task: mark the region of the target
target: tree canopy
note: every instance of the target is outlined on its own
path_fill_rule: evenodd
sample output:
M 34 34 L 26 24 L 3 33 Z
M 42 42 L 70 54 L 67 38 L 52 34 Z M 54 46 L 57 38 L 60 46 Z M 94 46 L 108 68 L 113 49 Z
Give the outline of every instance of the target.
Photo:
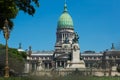
M 35 12 L 35 6 L 38 7 L 39 7 L 39 1 L 37 0 L 0 0 L 0 30 L 4 29 L 3 28 L 5 19 L 7 19 L 9 21 L 8 26 L 11 30 L 13 28 L 13 24 L 12 19 L 14 19 L 17 15 L 20 10 L 26 12 L 24 13 L 28 13 L 28 14 L 33 16 Z

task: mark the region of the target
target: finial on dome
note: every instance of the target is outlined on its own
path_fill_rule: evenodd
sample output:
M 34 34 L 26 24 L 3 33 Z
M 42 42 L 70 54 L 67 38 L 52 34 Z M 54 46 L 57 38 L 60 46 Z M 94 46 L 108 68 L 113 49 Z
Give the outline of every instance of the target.
M 64 8 L 64 12 L 67 12 L 68 11 L 67 8 L 66 0 L 65 1 Z

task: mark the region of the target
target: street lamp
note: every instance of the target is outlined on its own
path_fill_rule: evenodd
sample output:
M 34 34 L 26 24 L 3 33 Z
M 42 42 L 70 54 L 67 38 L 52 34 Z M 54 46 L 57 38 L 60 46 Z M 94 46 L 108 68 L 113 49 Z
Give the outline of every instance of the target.
M 4 37 L 6 41 L 6 48 L 5 52 L 6 52 L 5 65 L 5 76 L 3 77 L 9 77 L 9 72 L 8 59 L 8 41 L 10 33 L 10 31 L 8 25 L 8 20 L 6 19 L 4 24 L 3 31 Z

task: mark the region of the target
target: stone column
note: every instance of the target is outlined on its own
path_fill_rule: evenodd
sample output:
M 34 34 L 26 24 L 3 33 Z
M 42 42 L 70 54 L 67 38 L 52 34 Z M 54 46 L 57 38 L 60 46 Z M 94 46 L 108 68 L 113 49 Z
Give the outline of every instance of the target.
M 90 63 L 89 62 L 88 67 L 90 67 Z
M 36 70 L 36 62 L 34 65 L 34 70 Z
M 49 63 L 47 63 L 47 67 L 49 70 Z
M 57 69 L 57 65 L 58 65 L 56 61 L 56 67 Z
M 24 71 L 25 73 L 29 73 L 30 71 L 30 64 L 27 62 L 26 61 Z
M 33 71 L 32 70 L 32 63 L 29 63 L 29 72 Z
M 60 60 L 60 62 L 60 67 L 62 64 Z

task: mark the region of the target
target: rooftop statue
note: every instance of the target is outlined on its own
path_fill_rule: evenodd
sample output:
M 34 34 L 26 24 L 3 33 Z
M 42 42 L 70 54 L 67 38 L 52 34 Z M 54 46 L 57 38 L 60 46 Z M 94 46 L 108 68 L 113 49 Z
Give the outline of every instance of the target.
M 73 39 L 73 43 L 78 43 L 79 41 L 78 42 L 79 37 L 77 33 L 76 31 L 75 36 Z

